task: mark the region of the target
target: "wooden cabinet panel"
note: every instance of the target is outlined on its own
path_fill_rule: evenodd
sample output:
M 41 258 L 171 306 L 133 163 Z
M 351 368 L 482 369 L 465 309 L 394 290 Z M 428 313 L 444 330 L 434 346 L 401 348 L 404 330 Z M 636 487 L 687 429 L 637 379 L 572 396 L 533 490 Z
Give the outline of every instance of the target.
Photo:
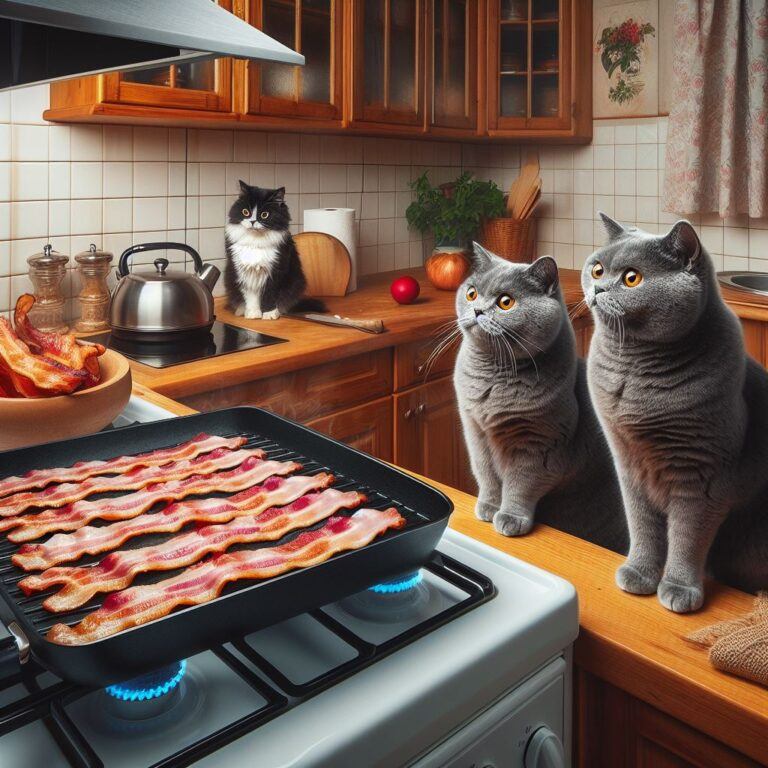
M 403 394 L 396 394 L 394 399 L 395 405 L 395 463 L 442 483 L 471 492 L 474 484 L 469 466 L 468 456 L 457 411 L 455 394 L 451 379 L 443 379 L 423 385 Z
M 478 26 L 479 0 L 428 0 L 426 23 L 426 65 L 427 81 L 426 86 L 428 123 L 432 132 L 453 135 L 473 135 L 477 129 L 478 51 Z
M 332 412 L 390 394 L 392 390 L 392 349 L 384 349 L 347 358 L 325 364 L 259 380 L 222 388 L 180 399 L 187 405 L 201 411 L 206 411 L 239 405 L 257 405 L 299 421 L 307 421 Z
M 267 35 L 306 56 L 306 65 L 302 67 L 274 63 L 236 62 L 235 80 L 238 85 L 238 110 L 248 118 L 276 117 L 299 122 L 312 121 L 313 128 L 326 122 L 331 127 L 340 127 L 342 118 L 343 44 L 343 0 L 246 0 L 244 19 L 264 31 Z
M 393 424 L 392 397 L 386 397 L 379 400 L 349 409 L 308 422 L 307 426 L 311 427 L 338 440 L 383 460 L 391 462 L 393 458 Z
M 430 337 L 398 346 L 395 350 L 395 390 L 397 391 L 438 378 L 452 374 L 459 345 L 456 340 L 432 359 L 429 359 L 439 347 L 441 337 L 431 336 Z
M 764 367 L 768 362 L 768 356 L 766 353 L 767 336 L 766 331 L 766 323 L 755 320 L 741 319 L 744 341 L 747 353 Z
M 585 140 L 591 138 L 592 71 L 591 50 L 591 3 L 580 0 L 540 0 L 528 3 L 506 2 L 502 0 L 488 0 L 487 23 L 487 116 L 488 132 L 495 136 L 554 138 Z
M 348 2 L 349 20 L 347 25 L 351 66 L 346 67 L 349 119 L 351 127 L 369 128 L 380 126 L 400 127 L 401 132 L 422 132 L 424 127 L 425 5 L 426 0 L 367 0 L 363 2 Z
M 577 667 L 576 674 L 576 732 L 575 765 L 579 768 L 613 768 L 618 765 L 627 768 L 759 768 L 760 764 L 674 718 Z
M 576 348 L 578 356 L 584 358 L 588 357 L 589 347 L 594 330 L 593 324 L 589 316 L 585 316 L 573 321 L 573 325 L 576 339 Z

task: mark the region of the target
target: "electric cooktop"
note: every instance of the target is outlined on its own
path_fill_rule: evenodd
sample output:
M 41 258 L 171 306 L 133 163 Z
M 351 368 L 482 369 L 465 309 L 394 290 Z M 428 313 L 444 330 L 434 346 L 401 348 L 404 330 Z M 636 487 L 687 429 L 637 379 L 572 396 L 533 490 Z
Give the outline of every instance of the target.
M 88 341 L 100 343 L 139 363 L 156 368 L 163 368 L 232 353 L 285 342 L 287 340 L 216 321 L 209 332 L 183 341 L 151 342 L 118 338 L 109 332 L 87 337 Z

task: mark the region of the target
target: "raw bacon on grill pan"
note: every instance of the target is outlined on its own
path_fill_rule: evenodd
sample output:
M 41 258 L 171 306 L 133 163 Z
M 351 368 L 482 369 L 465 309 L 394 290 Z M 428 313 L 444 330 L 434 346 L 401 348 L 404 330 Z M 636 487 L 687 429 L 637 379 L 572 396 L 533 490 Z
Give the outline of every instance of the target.
M 114 549 L 130 539 L 147 533 L 173 533 L 192 522 L 209 523 L 223 523 L 245 514 L 255 515 L 271 507 L 291 503 L 307 492 L 328 487 L 333 483 L 334 477 L 324 472 L 313 476 L 271 477 L 262 485 L 257 485 L 230 497 L 198 499 L 175 503 L 156 513 L 138 515 L 131 519 L 104 526 L 85 526 L 71 534 L 57 534 L 42 544 L 25 544 L 12 558 L 14 564 L 26 570 L 41 570 L 63 562 L 75 561 L 85 554 L 97 554 Z
M 344 492 L 331 488 L 321 492 L 304 495 L 288 506 L 271 508 L 259 514 L 240 517 L 222 525 L 207 525 L 152 546 L 114 552 L 95 565 L 88 567 L 55 567 L 38 574 L 27 577 L 17 584 L 26 594 L 47 589 L 60 583 L 64 587 L 43 602 L 43 607 L 52 612 L 68 611 L 82 606 L 96 594 L 121 590 L 129 586 L 136 575 L 150 571 L 167 571 L 192 565 L 207 555 L 222 552 L 237 544 L 272 541 L 277 541 L 292 531 L 314 525 L 344 508 L 354 508 L 365 501 L 365 496 L 354 491 Z
M 319 529 L 302 533 L 285 545 L 220 554 L 189 568 L 177 576 L 149 585 L 134 587 L 108 595 L 101 607 L 72 627 L 59 622 L 47 632 L 47 640 L 66 645 L 77 645 L 94 641 L 165 616 L 177 607 L 202 604 L 217 597 L 226 584 L 240 580 L 269 578 L 291 570 L 320 564 L 341 551 L 362 548 L 389 529 L 403 527 L 406 522 L 394 507 L 385 510 L 363 509 L 348 517 L 333 516 Z
M 26 510 L 33 507 L 48 509 L 61 507 L 98 493 L 136 490 L 154 483 L 183 479 L 193 475 L 207 475 L 222 469 L 226 469 L 238 466 L 250 457 L 264 458 L 265 453 L 259 449 L 241 449 L 233 452 L 225 448 L 218 448 L 207 454 L 191 459 L 186 459 L 163 466 L 139 467 L 118 476 L 102 476 L 90 478 L 78 483 L 67 483 L 51 487 L 38 491 L 25 491 L 0 499 L 0 518 L 17 517 Z M 0 531 L 9 528 L 0 519 Z
M 201 434 L 181 444 L 131 456 L 122 456 L 106 460 L 82 461 L 68 467 L 32 470 L 20 476 L 13 476 L 0 480 L 0 497 L 36 488 L 43 488 L 54 483 L 67 483 L 78 482 L 97 475 L 120 474 L 141 467 L 160 466 L 184 459 L 191 459 L 219 448 L 234 450 L 241 447 L 247 440 L 243 437 L 226 438 Z
M 13 543 L 32 541 L 54 531 L 72 531 L 82 527 L 94 519 L 117 520 L 126 520 L 142 514 L 158 502 L 179 500 L 194 494 L 209 494 L 215 492 L 235 492 L 248 488 L 274 474 L 287 474 L 300 468 L 299 464 L 292 462 L 265 461 L 252 456 L 245 460 L 241 466 L 229 471 L 205 476 L 197 475 L 181 480 L 151 485 L 139 492 L 115 498 L 78 502 L 62 509 L 47 510 L 38 514 L 0 520 L 0 530 L 9 525 L 18 527 L 6 536 Z

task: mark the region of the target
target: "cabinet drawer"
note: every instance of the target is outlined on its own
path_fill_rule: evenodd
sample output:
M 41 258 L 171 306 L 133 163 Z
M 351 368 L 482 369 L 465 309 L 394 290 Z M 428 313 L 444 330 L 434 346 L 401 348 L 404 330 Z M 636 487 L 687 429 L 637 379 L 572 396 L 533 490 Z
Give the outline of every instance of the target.
M 346 358 L 321 365 L 191 396 L 183 399 L 184 403 L 198 410 L 206 411 L 240 405 L 254 405 L 266 408 L 274 412 L 302 422 L 390 394 L 392 390 L 392 349 L 386 349 Z
M 428 364 L 431 354 L 438 348 L 441 337 L 430 336 L 430 337 L 399 346 L 395 349 L 395 391 L 399 391 L 414 385 L 422 384 L 430 380 L 452 374 L 459 345 L 459 340 L 455 341 Z

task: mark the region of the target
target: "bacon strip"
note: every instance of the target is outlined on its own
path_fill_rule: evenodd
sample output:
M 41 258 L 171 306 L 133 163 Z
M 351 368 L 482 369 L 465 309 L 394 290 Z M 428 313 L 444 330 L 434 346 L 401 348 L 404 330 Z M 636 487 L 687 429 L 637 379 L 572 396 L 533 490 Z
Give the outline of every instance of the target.
M 108 595 L 100 608 L 72 627 L 59 623 L 53 626 L 47 634 L 47 640 L 66 645 L 77 645 L 95 641 L 130 628 L 161 618 L 180 606 L 201 604 L 216 598 L 227 583 L 247 579 L 266 579 L 294 569 L 312 566 L 323 562 L 341 551 L 361 548 L 391 528 L 401 528 L 406 522 L 393 507 L 386 510 L 363 509 L 348 517 L 333 516 L 320 529 L 299 534 L 293 541 L 280 546 L 215 555 L 210 559 L 189 568 L 180 575 L 150 585 L 134 587 Z
M 6 318 L 0 316 L 0 357 L 18 393 L 31 397 L 70 394 L 87 383 L 90 374 L 84 370 L 75 370 L 64 364 L 40 355 L 34 355 L 26 344 L 17 337 Z
M 114 549 L 130 539 L 147 533 L 169 533 L 178 531 L 189 522 L 224 523 L 244 514 L 259 514 L 270 507 L 291 503 L 307 492 L 328 487 L 334 480 L 332 475 L 320 473 L 313 476 L 271 477 L 262 485 L 257 485 L 229 498 L 207 498 L 175 503 L 156 513 L 139 515 L 131 519 L 105 526 L 84 526 L 72 534 L 58 534 L 41 544 L 25 544 L 12 558 L 14 564 L 26 570 L 41 570 L 63 562 L 78 560 L 83 554 L 97 554 Z
M 125 473 L 140 467 L 160 466 L 184 459 L 191 459 L 219 448 L 235 450 L 241 447 L 247 440 L 243 437 L 225 438 L 202 433 L 182 444 L 135 455 L 118 457 L 107 460 L 98 460 L 79 462 L 69 467 L 31 470 L 23 475 L 8 477 L 0 482 L 0 497 L 36 488 L 43 488 L 53 483 L 64 483 L 79 482 L 91 477 L 99 475 Z
M 182 480 L 152 485 L 140 492 L 113 499 L 79 502 L 60 510 L 47 510 L 37 515 L 12 519 L 21 523 L 21 527 L 7 535 L 7 539 L 16 543 L 31 541 L 53 531 L 72 531 L 82 527 L 94 519 L 125 520 L 136 517 L 149 509 L 157 502 L 178 500 L 194 494 L 208 494 L 219 491 L 224 492 L 240 491 L 264 480 L 274 474 L 287 474 L 300 468 L 299 464 L 291 462 L 264 461 L 255 457 L 249 457 L 239 468 L 209 476 L 196 475 Z
M 356 492 L 342 492 L 332 488 L 321 492 L 305 495 L 286 507 L 273 507 L 259 514 L 238 518 L 224 525 L 208 525 L 153 546 L 115 552 L 109 555 L 96 565 L 89 567 L 52 567 L 41 574 L 27 577 L 17 584 L 26 594 L 47 589 L 57 584 L 64 584 L 63 588 L 43 602 L 42 606 L 53 613 L 72 610 L 86 603 L 96 594 L 121 590 L 129 586 L 136 575 L 149 571 L 167 571 L 192 565 L 207 555 L 225 551 L 235 544 L 278 540 L 291 531 L 311 526 L 345 508 L 353 508 L 365 501 L 365 496 Z
M 38 353 L 49 359 L 62 364 L 76 371 L 84 370 L 88 375 L 84 386 L 92 386 L 99 383 L 101 376 L 99 364 L 97 358 L 105 353 L 106 349 L 102 344 L 90 343 L 82 344 L 78 342 L 74 334 L 64 334 L 49 332 L 43 332 L 35 328 L 28 320 L 28 314 L 35 302 L 35 297 L 30 294 L 23 294 L 18 298 L 14 313 L 14 323 L 15 331 L 19 338 Z
M 251 456 L 261 458 L 266 454 L 260 449 L 244 449 L 233 451 L 223 448 L 217 448 L 208 454 L 158 467 L 138 467 L 119 476 L 92 477 L 79 483 L 66 483 L 38 491 L 26 491 L 17 493 L 0 500 L 0 518 L 10 518 L 16 521 L 9 525 L 7 520 L 0 520 L 0 531 L 19 525 L 22 520 L 29 519 L 19 515 L 31 507 L 50 509 L 64 506 L 98 493 L 136 490 L 147 486 L 152 483 L 180 480 L 193 475 L 207 475 L 222 469 L 238 466 Z

